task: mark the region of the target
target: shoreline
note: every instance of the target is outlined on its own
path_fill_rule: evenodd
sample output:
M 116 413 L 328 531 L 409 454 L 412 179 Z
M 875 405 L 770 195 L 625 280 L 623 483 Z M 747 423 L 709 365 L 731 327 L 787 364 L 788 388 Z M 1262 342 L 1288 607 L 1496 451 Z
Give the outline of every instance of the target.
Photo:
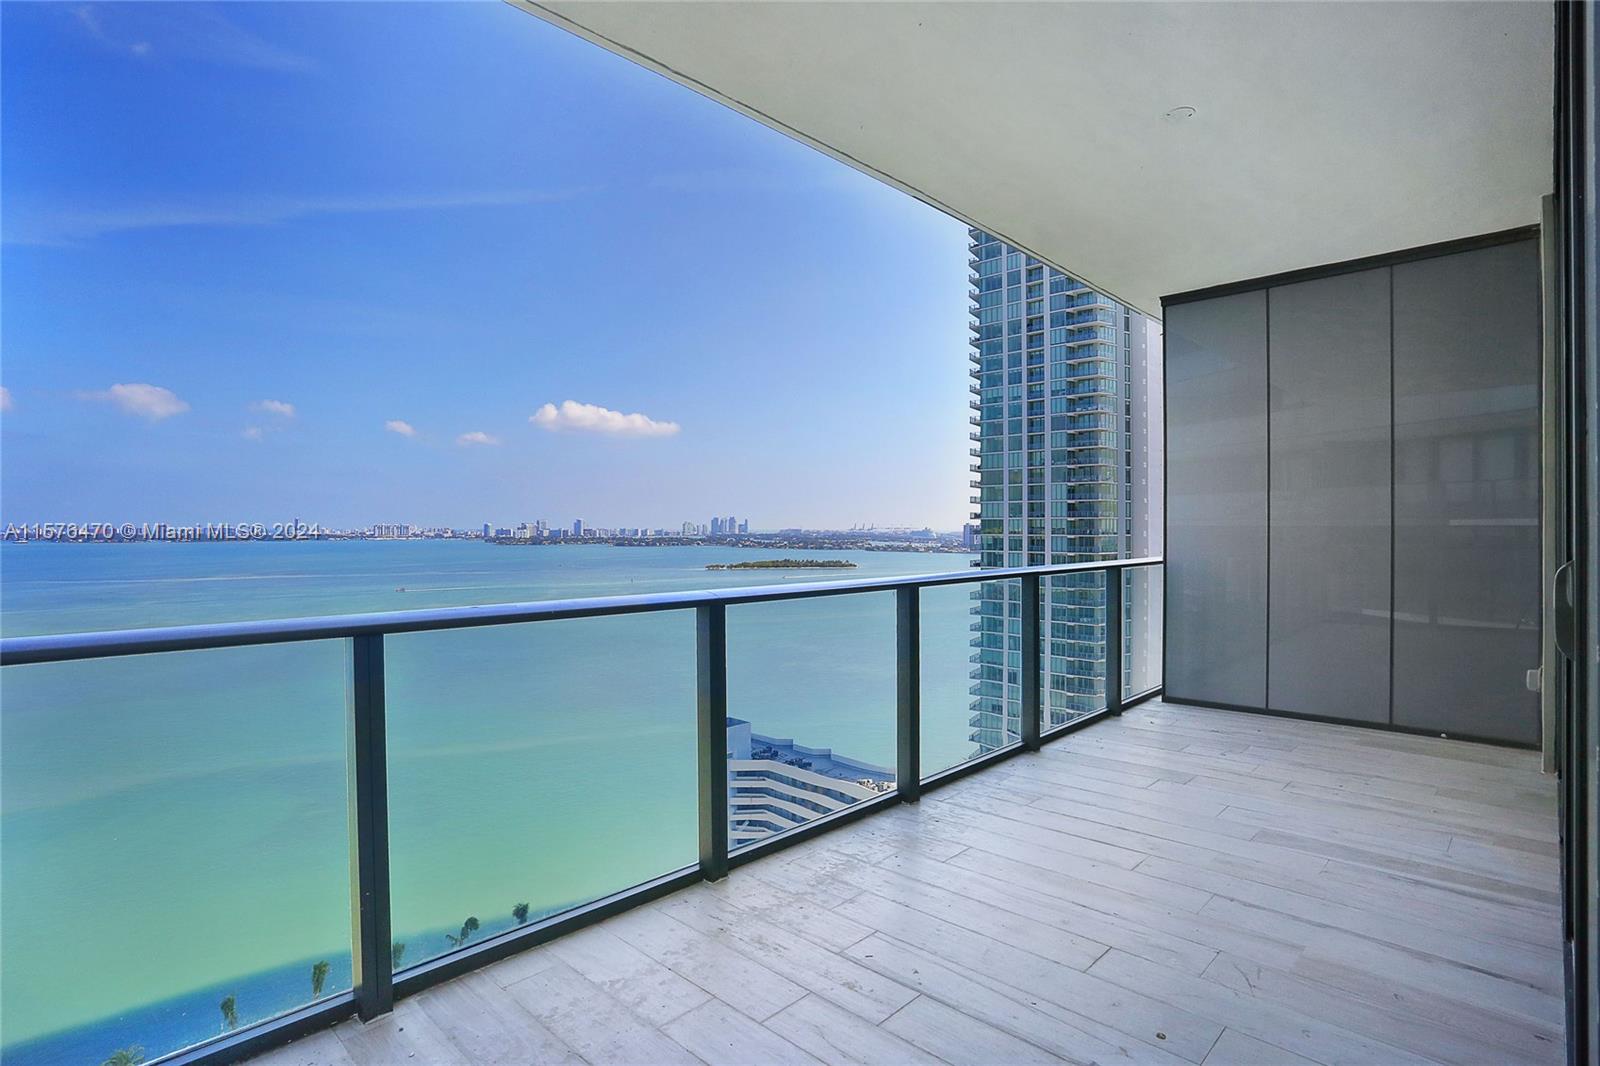
M 200 545 L 315 544 L 350 543 L 393 544 L 406 543 L 474 543 L 518 547 L 595 546 L 618 547 L 702 547 L 735 550 L 809 550 L 891 552 L 922 554 L 977 555 L 979 550 L 945 542 L 931 542 L 800 540 L 749 542 L 725 542 L 676 537 L 649 538 L 554 538 L 539 540 L 509 538 L 451 537 L 340 537 L 320 537 L 120 539 L 86 538 L 22 539 L 0 538 L 0 544 L 12 547 L 61 545 L 65 546 Z

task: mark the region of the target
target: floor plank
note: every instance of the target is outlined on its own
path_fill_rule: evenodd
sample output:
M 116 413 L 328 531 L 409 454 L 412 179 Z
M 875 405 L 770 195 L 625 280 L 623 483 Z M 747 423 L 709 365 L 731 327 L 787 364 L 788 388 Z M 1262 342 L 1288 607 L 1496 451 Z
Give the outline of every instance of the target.
M 565 963 L 557 963 L 507 987 L 509 995 L 589 1063 L 648 1064 L 655 1063 L 693 1065 L 698 1059 L 659 1029 L 640 1018 Z
M 1322 930 L 1337 934 L 1361 936 L 1509 978 L 1559 995 L 1561 975 L 1550 963 L 1550 952 L 1500 938 L 1481 939 L 1463 933 L 1459 926 L 1447 929 L 1348 902 L 1310 897 L 1280 885 L 1269 885 L 1209 868 L 1197 868 L 1153 858 L 1146 865 L 1150 873 L 1214 892 L 1215 897 L 1200 913 L 1292 941 L 1307 943 Z
M 1310 979 L 1221 954 L 1203 976 L 1245 995 L 1295 1009 L 1359 1032 L 1375 1035 L 1398 1047 L 1453 1062 L 1534 1063 L 1548 1061 L 1548 1053 L 1539 1049 L 1540 1030 L 1514 1019 L 1437 997 L 1426 1015 L 1393 1008 L 1393 986 L 1385 982 L 1373 982 L 1378 995 L 1369 998 L 1343 991 Z
M 1090 972 L 1127 987 L 1137 987 L 1195 1011 L 1207 1013 L 1225 1025 L 1320 1062 L 1395 1066 L 1402 1063 L 1433 1063 L 1437 1060 L 1410 1052 L 1297 1010 L 1267 1003 L 1210 980 L 1188 976 L 1113 950 L 1096 963 Z
M 1205 1061 L 1204 1066 L 1321 1066 L 1311 1060 L 1233 1029 L 1226 1029 Z
M 759 1021 L 803 997 L 807 990 L 770 967 L 757 962 L 692 929 L 657 908 L 645 907 L 616 917 L 606 924 L 618 937 L 714 996 Z
M 914 999 L 918 993 L 841 955 L 808 941 L 784 926 L 733 908 L 719 905 L 702 897 L 667 901 L 662 909 L 689 927 L 724 944 L 762 966 L 781 973 L 813 994 L 872 1023 L 880 1022 Z
M 766 1026 L 815 1057 L 834 1066 L 882 1066 L 886 1064 L 938 1064 L 946 1060 L 895 1035 L 889 1028 L 864 1021 L 858 1016 L 814 995 L 809 995 L 767 1019 Z
M 449 980 L 418 995 L 421 1010 L 450 1040 L 469 1062 L 509 1066 L 529 1062 L 582 1064 L 582 1058 L 534 1018 L 495 981 L 480 971 Z
M 914 946 L 988 985 L 1024 991 L 1083 1017 L 1083 1022 L 1103 1025 L 1136 1040 L 1157 1044 L 1192 1062 L 1200 1063 L 1222 1029 L 1210 1020 L 1173 1007 L 1171 1003 L 1113 983 L 1072 968 L 993 941 L 868 892 L 844 906 L 853 918 L 875 926 L 886 936 Z
M 958 1066 L 987 1063 L 1059 1063 L 1066 1061 L 1021 1039 L 982 1023 L 977 1023 L 958 1009 L 925 997 L 920 997 L 884 1024 L 884 1028 L 919 1048 Z
M 1185 1060 L 1140 1041 L 1125 1040 L 1052 1005 L 1040 998 L 1020 995 L 1013 989 L 998 989 L 956 965 L 888 937 L 876 934 L 846 950 L 869 966 L 904 976 L 915 985 L 926 1000 L 946 1006 L 965 1018 L 963 1025 L 996 1029 L 1045 1051 L 1055 1058 L 1078 1062 L 1113 1063 L 1150 1063 L 1156 1066 L 1180 1066 Z M 884 1023 L 906 1038 L 952 1062 L 969 1060 L 968 1052 L 943 1050 L 895 1027 L 905 1025 L 904 1011 Z
M 821 1061 L 771 1029 L 750 1019 L 722 1001 L 713 999 L 668 1024 L 663 1030 L 675 1041 L 710 1066 L 748 1066 L 752 1063 L 772 1064 L 776 1066 L 807 1066 Z
M 661 1026 L 707 1001 L 711 995 L 693 983 L 675 973 L 617 937 L 602 924 L 559 939 L 548 946 L 551 952 L 652 1024 Z
M 399 1001 L 391 1013 L 381 1015 L 367 1022 L 352 1018 L 334 1029 L 354 1063 L 438 1063 L 444 1066 L 469 1063 L 467 1054 L 453 1044 L 444 1029 L 431 1020 L 423 1010 L 419 996 Z

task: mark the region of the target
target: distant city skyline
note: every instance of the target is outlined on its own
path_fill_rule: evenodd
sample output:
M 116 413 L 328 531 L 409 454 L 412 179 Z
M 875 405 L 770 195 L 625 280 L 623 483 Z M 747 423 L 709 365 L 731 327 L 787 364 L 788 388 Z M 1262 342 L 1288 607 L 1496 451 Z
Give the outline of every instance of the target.
M 0 467 L 5 518 L 20 521 L 262 521 L 314 513 L 337 525 L 367 525 L 398 513 L 425 525 L 544 513 L 611 525 L 705 521 L 737 496 L 771 528 L 889 522 L 956 530 L 964 519 L 965 227 L 931 208 L 667 80 L 503 5 L 416 5 L 398 22 L 382 7 L 264 3 L 248 5 L 7 5 L 0 78 L 8 162 L 3 175 L 4 367 L 0 369 Z
M 145 521 L 24 521 L 0 518 L 0 539 L 9 541 L 198 540 L 282 540 L 324 536 L 390 538 L 473 537 L 507 539 L 715 538 L 760 537 L 796 533 L 829 536 L 882 536 L 914 539 L 944 537 L 970 543 L 975 526 L 952 530 L 924 527 L 860 525 L 842 528 L 813 524 L 778 527 L 751 526 L 747 518 L 731 527 L 687 520 L 676 525 L 653 523 L 598 525 L 576 517 L 569 523 L 539 519 L 499 522 L 434 524 L 388 520 L 342 525 L 297 516 L 281 521 L 221 521 L 199 522 Z
M 84 519 L 41 518 L 0 512 L 0 533 L 8 529 L 98 530 L 104 528 L 173 526 L 258 527 L 268 529 L 285 529 L 297 526 L 345 531 L 368 530 L 389 527 L 419 530 L 492 531 L 522 528 L 567 531 L 580 535 L 586 531 L 609 532 L 626 529 L 644 529 L 669 535 L 744 535 L 796 530 L 845 533 L 914 533 L 931 531 L 954 534 L 977 533 L 975 522 L 947 528 L 930 524 L 854 523 L 846 526 L 804 522 L 779 525 L 752 524 L 749 518 L 738 519 L 731 527 L 727 519 L 715 518 L 708 523 L 689 519 L 681 522 L 635 521 L 594 523 L 578 515 L 569 520 L 532 519 L 430 522 L 397 520 L 393 515 L 371 520 L 348 523 L 334 523 L 297 515 L 283 520 L 249 516 L 209 520 L 128 518 Z

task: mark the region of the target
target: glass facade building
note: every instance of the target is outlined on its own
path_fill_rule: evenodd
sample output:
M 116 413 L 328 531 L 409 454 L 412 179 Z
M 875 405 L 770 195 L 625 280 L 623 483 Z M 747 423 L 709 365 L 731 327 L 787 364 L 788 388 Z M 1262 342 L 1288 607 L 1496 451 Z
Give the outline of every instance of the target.
M 1063 564 L 1148 555 L 1160 545 L 1159 340 L 1146 317 L 987 233 L 973 228 L 970 232 L 971 423 L 974 519 L 979 527 L 980 566 L 993 568 Z M 1042 729 L 1049 730 L 1105 706 L 1105 592 L 1100 574 L 1047 577 L 1041 596 Z M 1015 581 L 985 583 L 973 592 L 971 738 L 979 754 L 1020 741 L 1020 588 Z M 1155 598 L 1143 587 L 1124 589 L 1124 679 L 1134 678 L 1133 658 L 1149 658 L 1150 643 L 1140 640 Z

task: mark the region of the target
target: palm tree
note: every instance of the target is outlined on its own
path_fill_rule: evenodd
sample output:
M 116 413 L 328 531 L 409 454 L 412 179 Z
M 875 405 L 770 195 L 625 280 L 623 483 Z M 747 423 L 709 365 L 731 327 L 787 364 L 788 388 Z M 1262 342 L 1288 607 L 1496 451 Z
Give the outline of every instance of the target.
M 530 906 L 528 902 L 520 902 L 513 907 L 512 914 L 519 925 L 526 922 L 529 914 Z
M 236 1010 L 235 996 L 231 994 L 221 1000 L 219 1007 L 223 1016 L 223 1024 L 225 1029 L 232 1029 L 237 1027 L 238 1021 Z
M 459 946 L 465 942 L 473 932 L 480 928 L 480 921 L 474 916 L 469 916 L 464 923 L 459 936 L 445 935 L 452 946 Z
M 311 974 L 312 980 L 313 998 L 320 998 L 329 969 L 329 963 L 325 960 L 316 962 L 313 966 Z
M 391 944 L 391 964 L 394 971 L 399 969 L 406 950 L 406 942 L 396 941 Z
M 115 1051 L 103 1061 L 102 1066 L 138 1066 L 145 1061 L 143 1050 L 141 1045 L 133 1045 Z

